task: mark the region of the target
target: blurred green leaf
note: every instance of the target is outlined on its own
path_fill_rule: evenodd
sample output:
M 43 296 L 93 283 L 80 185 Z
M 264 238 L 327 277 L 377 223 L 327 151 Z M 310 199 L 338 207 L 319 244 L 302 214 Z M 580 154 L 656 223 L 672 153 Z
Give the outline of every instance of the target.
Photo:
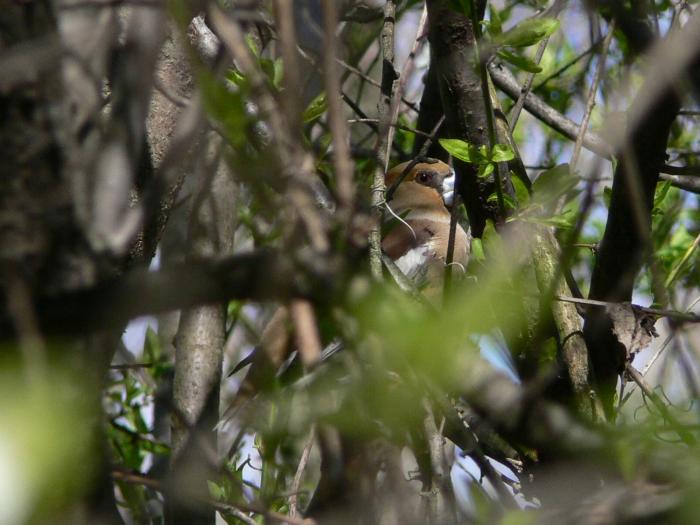
M 492 162 L 506 162 L 514 159 L 515 155 L 511 147 L 507 145 L 503 144 L 497 144 L 492 148 L 491 157 Z
M 511 181 L 513 185 L 517 201 L 520 206 L 524 206 L 529 202 L 530 196 L 528 189 L 520 178 L 515 176 L 511 176 Z
M 489 6 L 490 19 L 488 22 L 487 26 L 489 33 L 492 37 L 496 37 L 502 33 L 502 25 L 503 21 L 500 13 L 498 9 L 491 3 Z
M 251 34 L 246 32 L 245 37 L 246 43 L 251 52 L 257 57 L 260 57 L 260 50 L 255 40 Z
M 315 97 L 304 111 L 302 117 L 304 123 L 309 123 L 317 119 L 325 113 L 327 109 L 326 93 L 322 93 Z
M 497 53 L 499 57 L 520 69 L 527 72 L 534 73 L 539 73 L 543 70 L 539 65 L 530 59 L 520 54 L 514 53 L 504 49 L 500 49 Z
M 559 20 L 552 18 L 530 18 L 521 22 L 514 28 L 502 34 L 496 39 L 496 43 L 504 46 L 519 47 L 527 47 L 535 44 L 554 33 L 559 28 Z
M 485 255 L 481 239 L 477 238 L 473 238 L 471 242 L 471 258 L 479 262 L 483 262 L 485 259 Z
M 487 162 L 479 165 L 478 171 L 477 172 L 477 176 L 481 178 L 485 178 L 489 176 L 494 172 L 495 166 L 492 162 Z

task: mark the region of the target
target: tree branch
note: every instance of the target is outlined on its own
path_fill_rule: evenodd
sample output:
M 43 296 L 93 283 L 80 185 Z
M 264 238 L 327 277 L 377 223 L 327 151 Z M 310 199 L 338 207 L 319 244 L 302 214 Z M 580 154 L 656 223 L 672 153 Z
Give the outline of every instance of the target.
M 260 250 L 214 260 L 195 260 L 171 265 L 155 271 L 139 268 L 90 288 L 37 299 L 37 313 L 42 331 L 55 334 L 74 334 L 121 326 L 135 317 L 235 299 L 269 300 L 274 299 L 284 300 L 294 297 L 312 297 L 329 299 L 331 290 L 336 290 L 339 260 L 330 257 L 322 261 L 294 262 L 288 255 L 272 250 Z M 10 337 L 13 331 L 12 322 L 4 317 L 0 322 L 0 331 Z
M 538 96 L 531 92 L 525 97 L 524 108 L 542 122 L 571 140 L 575 140 L 580 132 L 580 126 L 550 106 Z M 488 69 L 495 85 L 512 99 L 517 100 L 521 92 L 520 87 L 515 77 L 504 65 L 497 62 L 491 62 Z M 583 146 L 589 150 L 605 158 L 609 158 L 612 152 L 608 144 L 604 139 L 587 130 L 583 137 Z
M 695 14 L 682 30 L 668 37 L 650 62 L 656 64 L 680 43 L 685 46 L 677 56 L 667 57 L 673 64 L 664 64 L 663 68 L 668 74 L 659 79 L 657 71 L 648 77 L 629 109 L 629 126 L 621 150 L 621 159 L 615 171 L 608 219 L 593 273 L 589 298 L 617 302 L 627 302 L 631 300 L 634 283 L 650 241 L 651 213 L 654 195 L 659 176 L 659 166 L 663 165 L 670 129 L 681 108 L 681 101 L 677 86 L 679 78 L 700 59 L 700 46 L 695 38 L 700 21 L 700 14 Z M 589 315 L 584 327 L 584 333 L 591 355 L 593 373 L 607 416 L 612 417 L 616 377 L 624 369 L 625 353 L 612 331 L 612 323 L 605 311 L 595 310 Z

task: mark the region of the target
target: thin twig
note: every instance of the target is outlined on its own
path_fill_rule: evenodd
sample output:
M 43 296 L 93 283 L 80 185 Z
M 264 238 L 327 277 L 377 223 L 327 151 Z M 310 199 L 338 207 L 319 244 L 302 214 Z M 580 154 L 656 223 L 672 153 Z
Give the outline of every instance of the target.
M 399 76 L 398 82 L 394 82 L 394 90 L 391 96 L 391 102 L 389 111 L 390 115 L 389 125 L 391 126 L 388 133 L 387 142 L 388 142 L 386 154 L 388 159 L 390 153 L 389 149 L 393 143 L 394 127 L 398 118 L 399 104 L 406 84 L 413 70 L 416 56 L 425 41 L 425 29 L 427 21 L 427 7 L 424 5 L 419 23 L 417 28 L 415 41 Z
M 352 66 L 346 62 L 336 57 L 336 62 L 344 68 L 358 76 L 371 85 L 378 88 L 381 88 L 381 84 L 377 81 L 357 68 Z M 415 102 L 409 100 L 402 96 L 400 100 L 409 108 L 415 112 L 419 110 Z
M 586 107 L 575 143 L 570 165 L 573 172 L 575 170 L 583 144 L 584 136 L 586 132 L 592 111 L 595 105 L 595 99 L 599 82 L 605 71 L 605 64 L 609 47 L 611 43 L 615 27 L 615 22 L 613 19 L 609 26 L 608 31 L 603 43 L 596 70 L 588 95 Z
M 353 167 L 348 144 L 348 133 L 339 99 L 337 95 L 341 90 L 336 63 L 337 48 L 336 35 L 337 17 L 335 0 L 324 0 L 323 5 L 324 37 L 324 73 L 328 106 L 327 113 L 334 149 L 333 162 L 337 182 L 336 187 L 339 204 L 339 213 L 342 217 L 342 222 L 350 223 L 355 190 L 353 182 Z
M 698 234 L 693 242 L 686 251 L 678 263 L 674 267 L 669 274 L 664 284 L 666 288 L 670 287 L 673 282 L 678 276 L 681 270 L 690 257 L 700 244 L 700 234 Z
M 314 366 L 320 361 L 321 351 L 322 349 L 317 327 L 316 318 L 313 307 L 309 301 L 304 299 L 296 299 L 290 302 L 290 309 L 291 315 L 294 325 L 294 333 L 297 347 L 304 367 L 308 369 Z
M 575 140 L 579 133 L 580 126 L 545 102 L 542 98 L 531 92 L 526 96 L 524 107 L 529 113 L 542 122 L 571 140 Z M 514 75 L 501 63 L 491 62 L 488 68 L 495 85 L 515 101 L 520 96 L 520 87 Z M 611 158 L 612 150 L 608 142 L 598 135 L 590 131 L 585 131 L 583 146 L 604 158 Z
M 627 363 L 625 369 L 629 375 L 641 389 L 644 393 L 652 402 L 663 416 L 672 426 L 679 436 L 682 441 L 689 445 L 694 445 L 697 441 L 693 435 L 685 429 L 685 426 L 675 418 L 666 405 L 651 388 L 646 382 L 643 376 L 629 363 Z
M 676 334 L 670 333 L 665 340 L 661 346 L 652 357 L 652 358 L 648 360 L 641 372 L 640 372 L 642 376 L 646 376 L 646 375 L 653 365 L 658 359 L 665 350 Z M 618 405 L 618 412 L 623 405 L 627 402 L 633 393 L 636 383 L 628 390 L 624 397 L 620 396 L 620 401 Z
M 649 308 L 630 303 L 630 306 L 635 310 L 660 317 L 666 317 L 677 321 L 695 323 L 700 322 L 700 314 L 689 312 L 687 313 L 674 310 Z M 555 300 L 599 307 L 605 307 L 619 304 L 621 303 L 571 297 L 565 297 L 556 295 L 553 297 Z
M 388 160 L 387 149 L 391 121 L 392 96 L 396 79 L 396 72 L 394 68 L 394 36 L 396 9 L 396 0 L 387 0 L 384 9 L 384 20 L 380 40 L 383 62 L 380 101 L 378 105 L 379 129 L 376 146 L 377 164 L 375 168 L 371 190 L 371 214 L 373 221 L 372 227 L 369 234 L 370 268 L 373 278 L 379 282 L 382 278 L 381 239 L 381 228 L 383 213 L 383 206 L 385 199 L 385 185 L 384 176 L 388 167 Z
M 130 364 L 120 364 L 110 365 L 109 368 L 113 370 L 126 370 L 135 369 L 150 368 L 155 365 L 152 363 L 134 363 Z
M 513 107 L 508 117 L 509 125 L 509 130 L 511 134 L 514 132 L 516 125 L 525 102 L 525 99 L 532 89 L 534 79 L 537 73 L 533 72 L 528 77 L 525 83 L 521 89 L 521 93 Z M 535 57 L 535 62 L 538 66 L 540 63 L 550 38 L 549 35 L 540 42 Z
M 599 47 L 603 39 L 600 39 L 595 42 L 587 49 L 578 55 L 562 66 L 554 72 L 546 77 L 537 84 L 531 91 L 537 91 L 540 89 L 550 81 L 565 72 L 583 58 L 594 51 Z
M 428 133 L 427 133 L 412 127 L 394 123 L 392 127 L 413 133 L 428 138 L 432 136 Z M 379 119 L 365 118 L 359 118 L 355 119 L 349 119 L 347 122 L 351 124 L 356 123 L 379 123 Z
M 298 495 L 300 488 L 303 475 L 309 460 L 310 454 L 315 438 L 315 428 L 312 426 L 306 441 L 302 450 L 302 452 L 290 489 L 290 495 L 288 500 L 289 504 L 289 513 L 292 518 L 296 517 L 298 513 L 297 502 L 298 504 Z

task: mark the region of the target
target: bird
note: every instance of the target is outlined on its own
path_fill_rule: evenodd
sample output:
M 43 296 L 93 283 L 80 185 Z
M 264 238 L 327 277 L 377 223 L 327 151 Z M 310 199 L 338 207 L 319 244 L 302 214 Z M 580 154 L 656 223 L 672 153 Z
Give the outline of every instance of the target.
M 398 164 L 385 174 L 385 184 L 388 189 L 385 219 L 394 225 L 382 239 L 382 250 L 417 288 L 422 291 L 429 301 L 436 303 L 441 299 L 443 281 L 448 255 L 451 214 L 447 207 L 452 205 L 454 197 L 455 171 L 447 164 L 437 159 L 424 158 Z M 463 274 L 469 260 L 470 236 L 460 223 L 456 223 L 453 257 L 451 263 Z
M 385 185 L 387 189 L 385 221 L 388 230 L 382 241 L 382 250 L 425 297 L 431 304 L 440 306 L 444 273 L 446 267 L 451 216 L 448 206 L 452 205 L 454 193 L 455 171 L 447 164 L 434 158 L 424 157 L 399 164 L 385 173 Z M 293 352 L 292 325 L 288 308 L 282 305 L 275 312 L 261 334 L 260 342 L 253 354 L 239 363 L 228 376 L 233 374 L 250 364 L 248 372 L 244 378 L 234 400 L 227 413 L 232 414 L 274 379 L 276 373 Z M 468 232 L 458 223 L 456 227 L 452 262 L 462 273 L 465 269 L 468 261 L 470 240 Z M 323 352 L 328 356 L 337 350 L 336 344 L 333 352 Z

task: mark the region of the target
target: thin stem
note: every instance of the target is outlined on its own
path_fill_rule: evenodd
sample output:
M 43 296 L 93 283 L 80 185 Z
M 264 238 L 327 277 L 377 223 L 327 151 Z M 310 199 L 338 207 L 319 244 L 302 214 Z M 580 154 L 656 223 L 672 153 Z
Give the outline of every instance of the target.
M 324 69 L 328 108 L 328 119 L 332 137 L 334 151 L 333 160 L 337 183 L 337 192 L 339 203 L 339 211 L 344 223 L 350 223 L 354 197 L 353 167 L 348 144 L 348 135 L 340 100 L 337 95 L 341 89 L 336 63 L 337 47 L 335 32 L 337 24 L 337 17 L 335 0 L 324 0 L 323 5 L 324 33 Z
M 537 73 L 532 72 L 529 76 L 522 88 L 521 93 L 513 107 L 508 117 L 509 123 L 509 130 L 512 135 L 514 131 L 518 120 L 525 102 L 525 99 L 532 89 L 534 79 Z M 540 42 L 535 59 L 535 63 L 539 65 L 549 41 L 550 37 L 548 36 Z
M 605 64 L 609 47 L 611 43 L 615 27 L 614 19 L 609 25 L 608 32 L 604 40 L 601 52 L 594 77 L 588 95 L 586 108 L 575 144 L 570 164 L 572 172 L 575 170 L 583 144 L 584 136 L 586 132 L 592 111 L 595 104 L 595 97 L 598 89 L 598 85 L 601 78 L 605 71 Z
M 383 206 L 385 202 L 385 183 L 384 178 L 388 165 L 389 157 L 387 151 L 391 120 L 392 96 L 394 92 L 394 84 L 396 80 L 396 72 L 394 68 L 394 35 L 396 11 L 396 0 L 387 0 L 384 9 L 384 19 L 380 41 L 383 59 L 380 101 L 378 106 L 379 128 L 376 147 L 377 165 L 375 169 L 371 189 L 371 213 L 373 224 L 369 234 L 370 270 L 374 279 L 380 282 L 382 278 L 381 237 L 381 227 L 383 215 Z

